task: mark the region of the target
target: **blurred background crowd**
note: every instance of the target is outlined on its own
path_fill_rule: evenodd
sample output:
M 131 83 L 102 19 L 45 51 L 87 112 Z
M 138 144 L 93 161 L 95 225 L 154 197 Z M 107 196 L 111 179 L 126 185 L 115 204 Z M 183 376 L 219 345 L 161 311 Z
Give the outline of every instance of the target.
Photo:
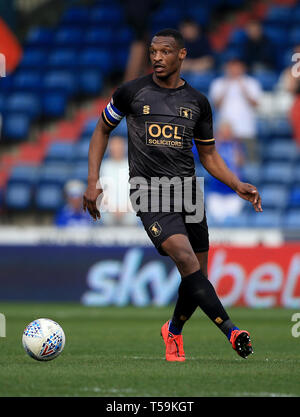
M 168 27 L 178 28 L 185 39 L 188 55 L 183 67 L 182 77 L 195 88 L 207 95 L 213 109 L 216 146 L 228 165 L 241 179 L 257 186 L 262 194 L 264 213 L 256 216 L 250 205 L 241 200 L 227 187 L 208 175 L 202 167 L 194 148 L 197 175 L 205 177 L 205 194 L 209 227 L 275 227 L 300 233 L 300 0 L 147 0 L 143 1 L 99 0 L 16 0 L 9 2 L 0 0 L 0 103 L 1 125 L 0 156 L 0 224 L 52 224 L 62 227 L 69 225 L 89 225 L 94 228 L 114 225 L 139 226 L 137 218 L 131 210 L 105 212 L 101 221 L 94 222 L 82 210 L 82 196 L 87 178 L 89 142 L 97 121 L 113 90 L 122 82 L 151 72 L 147 55 L 149 42 L 156 31 Z M 104 192 L 109 204 L 120 202 L 126 207 L 127 200 L 123 201 L 128 179 L 126 121 L 122 121 L 112 134 L 102 167 L 102 176 L 114 176 L 119 189 L 110 195 L 109 186 Z

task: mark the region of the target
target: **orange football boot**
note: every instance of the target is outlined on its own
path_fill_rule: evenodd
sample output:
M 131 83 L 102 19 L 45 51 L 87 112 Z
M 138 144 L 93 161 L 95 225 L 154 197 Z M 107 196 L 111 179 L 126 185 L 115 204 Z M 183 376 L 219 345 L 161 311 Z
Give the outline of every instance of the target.
M 161 336 L 162 336 L 165 343 L 166 349 L 166 360 L 169 361 L 176 361 L 181 362 L 185 361 L 185 354 L 183 348 L 183 339 L 181 334 L 179 335 L 175 335 L 169 331 L 169 321 L 168 321 L 162 326 L 161 331 Z
M 238 353 L 238 355 L 246 359 L 249 355 L 253 353 L 253 349 L 251 343 L 250 336 L 248 332 L 244 330 L 233 330 L 230 337 L 230 343 L 232 344 L 232 348 Z

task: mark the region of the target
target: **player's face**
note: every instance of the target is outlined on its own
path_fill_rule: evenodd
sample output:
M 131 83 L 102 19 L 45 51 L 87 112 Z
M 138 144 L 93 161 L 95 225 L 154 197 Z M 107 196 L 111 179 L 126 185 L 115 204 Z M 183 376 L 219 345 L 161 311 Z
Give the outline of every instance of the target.
M 151 63 L 153 67 L 155 74 L 157 78 L 167 78 L 171 75 L 180 70 L 182 62 L 186 55 L 186 51 L 185 48 L 179 48 L 174 38 L 170 37 L 156 37 L 156 35 L 153 39 L 149 49 Z

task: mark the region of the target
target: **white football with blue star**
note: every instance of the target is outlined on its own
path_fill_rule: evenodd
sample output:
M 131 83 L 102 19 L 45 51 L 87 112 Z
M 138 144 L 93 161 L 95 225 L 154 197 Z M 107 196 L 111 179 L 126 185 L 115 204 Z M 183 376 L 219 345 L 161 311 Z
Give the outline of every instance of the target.
M 48 361 L 58 357 L 63 350 L 65 345 L 65 335 L 61 326 L 53 320 L 46 318 L 39 318 L 28 324 L 24 330 L 22 338 L 23 347 L 28 355 L 34 359 L 40 361 Z

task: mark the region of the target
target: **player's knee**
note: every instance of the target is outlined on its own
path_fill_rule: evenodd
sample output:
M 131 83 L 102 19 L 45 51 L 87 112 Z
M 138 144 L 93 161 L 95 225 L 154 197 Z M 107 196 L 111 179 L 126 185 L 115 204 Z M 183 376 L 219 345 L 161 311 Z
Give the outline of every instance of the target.
M 174 257 L 174 260 L 180 272 L 184 271 L 184 275 L 189 274 L 199 269 L 199 264 L 197 259 L 193 251 L 181 249 L 181 250 L 176 253 Z

